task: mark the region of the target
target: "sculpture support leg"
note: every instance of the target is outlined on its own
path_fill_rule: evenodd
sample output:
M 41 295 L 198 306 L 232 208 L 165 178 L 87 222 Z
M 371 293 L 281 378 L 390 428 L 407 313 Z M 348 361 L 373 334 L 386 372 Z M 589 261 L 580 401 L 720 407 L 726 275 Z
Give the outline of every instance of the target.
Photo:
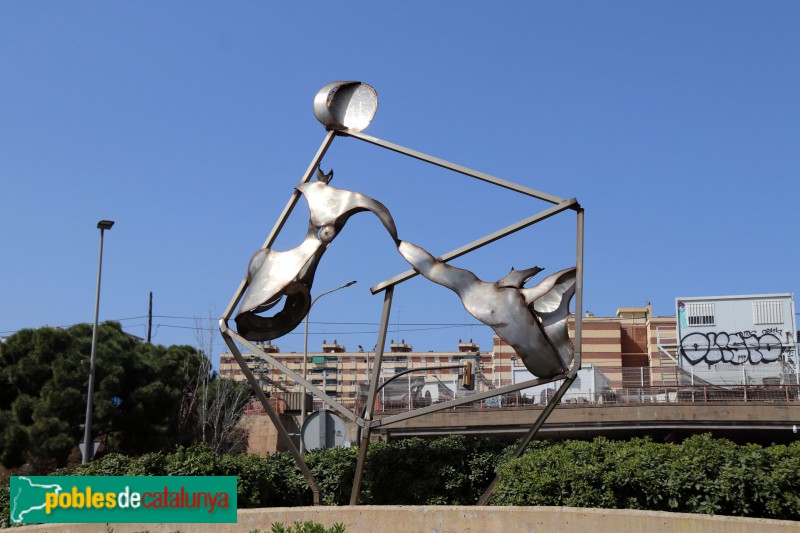
M 573 367 L 574 365 L 578 371 L 581 367 L 582 343 L 583 296 L 584 251 L 584 212 L 583 208 L 578 208 L 577 213 L 576 279 L 575 294 L 575 309 L 574 352 Z
M 565 380 L 552 399 L 540 414 L 531 428 L 516 449 L 513 455 L 514 458 L 521 456 L 528 445 L 554 409 L 559 403 L 566 391 L 575 380 L 577 369 L 573 368 L 569 375 Z M 487 505 L 498 481 L 498 477 L 496 474 L 495 477 L 478 501 L 476 505 Z
M 313 499 L 313 505 L 317 506 L 321 504 L 320 489 L 318 484 L 308 466 L 303 459 L 299 451 L 293 442 L 290 436 L 284 427 L 278 415 L 269 404 L 268 399 L 264 393 L 255 377 L 235 344 L 227 333 L 223 331 L 222 335 L 224 340 L 228 346 L 247 379 L 252 389 L 260 401 L 270 419 L 278 432 L 279 438 L 287 447 L 308 483 L 312 491 Z
M 350 505 L 357 505 L 360 494 L 371 430 L 370 423 L 373 417 L 374 405 L 382 363 L 382 359 L 386 338 L 394 288 L 390 286 L 385 292 L 383 309 L 371 378 L 361 433 L 358 458 L 350 500 Z

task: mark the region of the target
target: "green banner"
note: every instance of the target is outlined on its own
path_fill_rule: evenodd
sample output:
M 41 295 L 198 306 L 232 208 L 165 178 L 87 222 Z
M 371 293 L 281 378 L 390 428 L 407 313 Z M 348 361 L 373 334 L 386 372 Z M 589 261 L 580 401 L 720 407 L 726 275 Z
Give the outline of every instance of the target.
M 10 480 L 10 519 L 12 524 L 49 523 L 235 523 L 237 519 L 237 478 L 232 476 L 12 476 Z

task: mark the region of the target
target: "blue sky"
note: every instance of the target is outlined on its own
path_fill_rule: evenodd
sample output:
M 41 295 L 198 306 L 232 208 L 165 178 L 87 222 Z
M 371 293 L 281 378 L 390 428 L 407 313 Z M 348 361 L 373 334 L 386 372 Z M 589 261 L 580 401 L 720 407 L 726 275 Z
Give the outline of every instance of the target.
M 229 2 L 5 2 L 0 3 L 0 223 L 4 229 L 0 270 L 0 336 L 24 328 L 92 321 L 99 240 L 95 222 L 105 217 L 117 223 L 106 235 L 100 319 L 120 319 L 128 332 L 144 337 L 149 291 L 154 291 L 155 343 L 196 345 L 195 320 L 222 313 L 325 134 L 311 112 L 314 93 L 328 82 L 349 78 L 370 83 L 378 92 L 380 105 L 369 134 L 565 198 L 577 197 L 586 210 L 585 310 L 613 317 L 618 307 L 652 304 L 657 315 L 674 315 L 674 297 L 797 291 L 796 206 L 800 168 L 800 7 L 796 2 L 407 2 L 399 3 Z M 360 191 L 385 203 L 395 217 L 400 236 L 438 255 L 549 206 L 353 140 L 336 138 L 322 166 L 336 170 L 333 186 Z M 369 287 L 408 268 L 375 219 L 364 213 L 353 218 L 323 258 L 312 296 L 356 278 L 359 284 L 321 299 L 311 314 L 311 350 L 334 338 L 352 350 L 374 346 L 382 297 L 369 295 Z M 423 350 L 452 350 L 459 338 L 472 338 L 489 350 L 490 330 L 475 324 L 448 290 L 416 278 L 397 289 L 389 336 Z M 574 264 L 574 216 L 565 214 L 455 261 L 487 281 L 502 277 L 510 267 L 545 266 L 545 275 Z M 309 214 L 302 200 L 275 246 L 282 250 L 298 245 Z M 302 327 L 276 342 L 284 352 L 302 351 Z

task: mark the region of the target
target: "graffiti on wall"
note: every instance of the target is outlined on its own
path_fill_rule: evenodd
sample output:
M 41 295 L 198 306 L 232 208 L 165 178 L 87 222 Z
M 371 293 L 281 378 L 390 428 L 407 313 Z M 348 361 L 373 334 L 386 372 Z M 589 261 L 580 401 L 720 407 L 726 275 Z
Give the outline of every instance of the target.
M 702 362 L 711 365 L 719 363 L 727 363 L 737 365 L 767 363 L 776 362 L 788 348 L 783 346 L 778 336 L 783 332 L 774 328 L 762 330 L 760 335 L 755 331 L 742 331 L 733 333 L 721 332 L 697 332 L 684 336 L 681 340 L 681 353 L 692 366 Z

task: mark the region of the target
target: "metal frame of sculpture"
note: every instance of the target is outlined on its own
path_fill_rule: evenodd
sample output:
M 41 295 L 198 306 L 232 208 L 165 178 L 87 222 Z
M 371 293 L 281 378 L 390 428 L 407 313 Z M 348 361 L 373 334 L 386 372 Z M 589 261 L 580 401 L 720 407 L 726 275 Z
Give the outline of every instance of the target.
M 246 378 L 310 486 L 314 505 L 320 505 L 320 487 L 237 347 L 237 342 L 252 351 L 360 428 L 359 452 L 350 504 L 358 504 L 371 430 L 427 414 L 558 380 L 565 380 L 540 414 L 513 454 L 520 456 L 574 380 L 581 366 L 584 212 L 575 198 L 566 200 L 361 133 L 369 125 L 377 109 L 377 95 L 371 86 L 358 82 L 336 82 L 321 88 L 314 100 L 315 117 L 327 128 L 326 136 L 263 245 L 251 258 L 247 273 L 220 320 L 220 332 Z M 413 268 L 371 287 L 371 294 L 385 293 L 366 406 L 361 414 L 354 413 L 253 343 L 275 339 L 293 330 L 308 313 L 311 303 L 310 293 L 314 275 L 323 254 L 351 216 L 359 212 L 371 212 L 380 220 L 402 255 Z M 374 408 L 395 287 L 419 274 L 456 292 L 468 313 L 489 326 L 513 348 L 535 379 L 486 391 L 374 420 Z M 354 138 L 555 205 L 435 258 L 418 246 L 401 240 L 389 211 L 382 203 L 356 192 L 330 187 L 333 172 L 324 175 L 319 165 L 336 136 Z M 565 211 L 576 211 L 576 266 L 553 274 L 532 288 L 524 288 L 524 284 L 542 269 L 536 267 L 512 272 L 495 283 L 481 281 L 472 272 L 446 264 L 450 261 Z M 270 249 L 302 194 L 309 204 L 310 218 L 307 235 L 300 245 L 283 253 Z M 568 338 L 569 302 L 575 296 L 574 344 Z M 496 477 L 478 501 L 478 505 L 486 505 L 497 482 Z M 269 317 L 261 315 L 284 301 L 282 309 Z M 232 316 L 236 323 L 236 332 L 227 325 Z

